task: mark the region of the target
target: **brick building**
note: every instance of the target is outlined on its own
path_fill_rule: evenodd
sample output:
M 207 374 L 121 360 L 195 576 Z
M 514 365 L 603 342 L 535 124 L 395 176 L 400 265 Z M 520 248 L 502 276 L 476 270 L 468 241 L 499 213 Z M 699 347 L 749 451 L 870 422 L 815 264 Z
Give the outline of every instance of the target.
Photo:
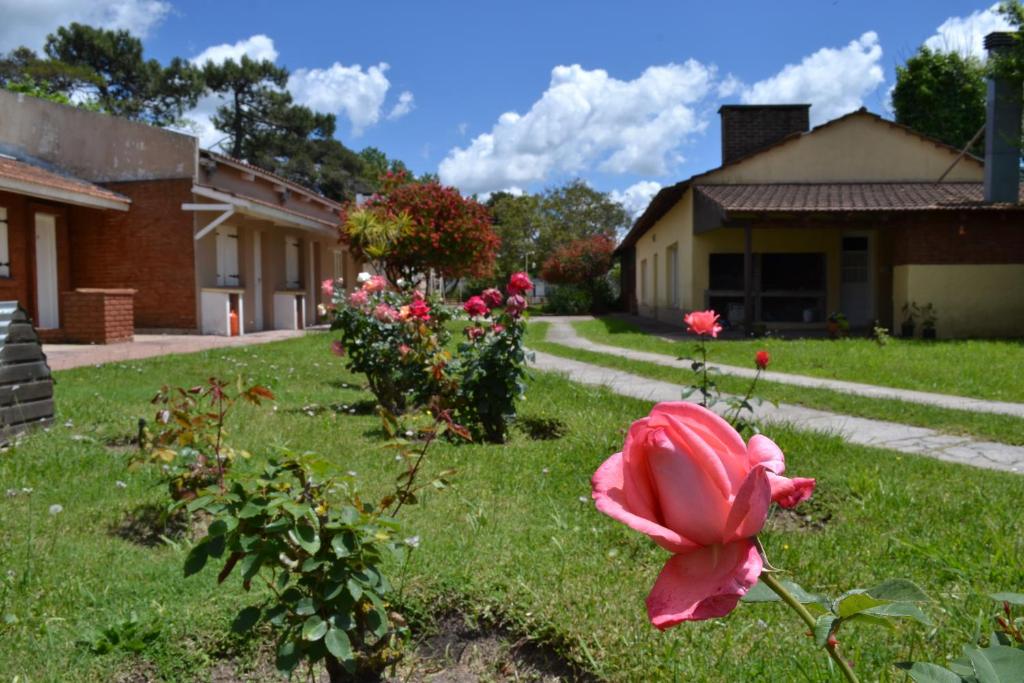
M 104 343 L 129 338 L 134 329 L 226 334 L 299 327 L 315 320 L 322 278 L 342 278 L 350 284 L 361 267 L 337 241 L 336 225 L 340 205 L 303 187 L 241 161 L 201 149 L 194 137 L 0 90 L 0 298 L 21 301 L 46 339 Z

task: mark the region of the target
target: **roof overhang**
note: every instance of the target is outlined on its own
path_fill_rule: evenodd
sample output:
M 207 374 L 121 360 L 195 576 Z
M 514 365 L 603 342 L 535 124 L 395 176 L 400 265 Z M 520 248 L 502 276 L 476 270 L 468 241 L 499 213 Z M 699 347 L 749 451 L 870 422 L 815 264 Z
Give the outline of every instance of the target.
M 301 229 L 328 236 L 336 236 L 336 230 L 325 222 L 302 216 L 294 212 L 276 208 L 258 200 L 249 199 L 195 184 L 192 188 L 193 194 L 216 201 L 218 205 L 211 205 L 210 210 L 223 210 L 227 208 L 231 212 L 269 221 L 276 225 Z M 196 235 L 196 239 L 202 238 L 211 227 L 207 226 Z M 197 205 L 187 204 L 182 207 L 187 210 L 197 210 Z
M 54 187 L 38 183 L 7 177 L 0 176 L 0 191 L 4 191 L 62 203 L 92 208 L 128 211 L 131 205 L 131 200 L 126 197 L 117 199 L 112 192 L 110 197 L 101 197 L 85 192 L 78 192 L 70 189 Z

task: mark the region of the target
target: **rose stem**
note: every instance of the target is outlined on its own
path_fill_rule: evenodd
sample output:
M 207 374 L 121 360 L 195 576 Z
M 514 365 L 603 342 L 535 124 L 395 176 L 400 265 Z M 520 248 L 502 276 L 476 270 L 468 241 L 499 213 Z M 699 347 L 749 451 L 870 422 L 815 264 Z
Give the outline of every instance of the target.
M 770 588 L 788 605 L 796 612 L 813 632 L 815 624 L 815 619 L 805 607 L 783 586 L 769 573 L 763 572 L 758 579 Z M 837 652 L 834 645 L 826 645 L 825 649 L 848 681 L 852 683 L 859 683 L 859 679 L 848 664 Z

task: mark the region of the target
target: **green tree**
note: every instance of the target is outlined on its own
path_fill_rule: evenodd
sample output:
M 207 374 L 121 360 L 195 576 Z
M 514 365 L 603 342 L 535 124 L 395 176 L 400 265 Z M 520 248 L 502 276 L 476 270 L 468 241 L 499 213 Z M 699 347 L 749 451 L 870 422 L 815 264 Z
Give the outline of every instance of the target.
M 562 186 L 546 190 L 540 198 L 541 225 L 535 242 L 542 258 L 554 252 L 558 247 L 578 239 L 600 235 L 615 236 L 619 230 L 628 226 L 631 217 L 621 204 L 612 200 L 608 194 L 593 189 L 579 178 Z
M 514 272 L 532 269 L 527 267 L 527 262 L 540 262 L 543 256 L 538 253 L 537 240 L 541 223 L 540 208 L 540 197 L 533 195 L 515 195 L 505 192 L 494 192 L 485 203 L 493 217 L 495 233 L 500 237 L 501 241 L 497 254 L 494 273 L 496 281 L 505 281 Z
M 288 77 L 288 71 L 267 60 L 257 61 L 243 55 L 239 61 L 229 59 L 221 63 L 207 62 L 203 67 L 203 76 L 209 90 L 224 97 L 227 102 L 218 108 L 212 122 L 216 128 L 228 134 L 229 138 L 228 152 L 231 156 L 257 163 L 262 148 L 266 146 L 268 137 L 279 129 L 287 107 L 291 105 L 291 97 L 284 90 Z
M 402 173 L 412 178 L 412 174 L 403 162 L 397 159 L 391 159 L 381 150 L 375 147 L 366 147 L 358 153 L 363 165 L 361 178 L 373 193 L 380 190 L 382 177 L 389 172 L 396 175 Z
M 986 93 L 985 66 L 978 58 L 955 53 L 937 52 L 923 46 L 905 64 L 896 67 L 897 76 L 892 98 L 896 121 L 958 148 L 964 148 L 985 123 Z M 983 140 L 978 140 L 971 150 L 976 153 L 983 153 Z
M 186 110 L 194 107 L 203 90 L 203 80 L 198 70 L 182 59 L 174 58 L 165 68 L 156 59 L 144 60 L 142 42 L 125 30 L 114 31 L 73 23 L 48 36 L 44 48 L 47 60 L 40 60 L 32 66 L 37 73 L 35 80 L 50 83 L 51 87 L 69 96 L 74 92 L 95 101 L 100 110 L 116 115 L 157 125 L 167 125 L 178 121 Z

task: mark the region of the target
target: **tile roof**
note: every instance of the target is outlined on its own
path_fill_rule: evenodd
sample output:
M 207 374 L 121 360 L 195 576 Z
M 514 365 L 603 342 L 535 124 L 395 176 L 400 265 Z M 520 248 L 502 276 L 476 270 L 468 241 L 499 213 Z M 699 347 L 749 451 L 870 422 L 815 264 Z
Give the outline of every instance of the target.
M 320 224 L 327 228 L 333 229 L 338 226 L 338 222 L 317 217 L 298 210 L 286 207 L 276 203 L 253 197 L 249 195 L 232 191 L 218 186 L 196 182 L 195 186 L 207 189 L 224 195 L 228 195 L 235 198 L 276 211 L 295 216 L 295 217 Z
M 807 183 L 694 185 L 696 191 L 726 212 L 842 212 L 1005 209 L 1009 208 L 1024 209 L 1024 206 L 1013 204 L 985 204 L 983 183 L 959 182 L 930 183 L 924 182 L 882 183 Z
M 234 166 L 242 170 L 259 175 L 305 194 L 321 202 L 332 209 L 340 209 L 342 204 L 325 196 L 310 188 L 283 177 L 269 170 L 234 157 L 207 149 L 202 149 L 201 154 L 209 157 L 215 161 L 220 161 Z
M 0 187 L 15 192 L 31 193 L 32 189 L 53 190 L 68 196 L 69 202 L 90 205 L 116 204 L 126 209 L 130 206 L 131 200 L 125 196 L 93 183 L 71 176 L 60 174 L 24 160 L 16 159 L 0 153 Z M 52 198 L 60 200 L 59 195 Z M 5 179 L 11 183 L 3 183 Z M 51 192 L 45 196 L 53 196 Z

